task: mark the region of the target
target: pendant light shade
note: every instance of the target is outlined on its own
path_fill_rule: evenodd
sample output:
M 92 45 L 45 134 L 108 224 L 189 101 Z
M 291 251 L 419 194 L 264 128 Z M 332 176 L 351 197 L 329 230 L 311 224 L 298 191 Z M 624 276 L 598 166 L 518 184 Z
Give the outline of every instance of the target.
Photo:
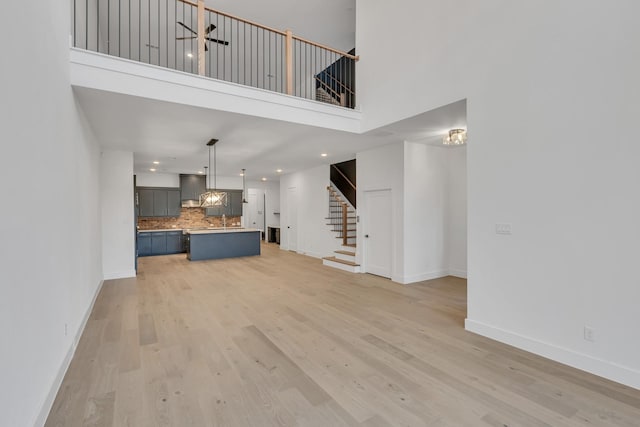
M 208 181 L 205 192 L 200 195 L 199 199 L 201 208 L 208 208 L 220 206 L 226 206 L 227 202 L 226 192 L 221 192 L 217 191 L 216 172 L 216 158 L 215 145 L 218 140 L 216 139 L 212 139 L 206 144 L 209 148 L 209 154 Z M 211 147 L 214 147 L 214 179 L 213 188 L 211 188 L 211 179 L 210 175 L 211 171 Z
M 466 143 L 467 139 L 467 134 L 466 130 L 462 129 L 451 129 L 448 133 L 443 139 L 443 145 L 462 145 Z

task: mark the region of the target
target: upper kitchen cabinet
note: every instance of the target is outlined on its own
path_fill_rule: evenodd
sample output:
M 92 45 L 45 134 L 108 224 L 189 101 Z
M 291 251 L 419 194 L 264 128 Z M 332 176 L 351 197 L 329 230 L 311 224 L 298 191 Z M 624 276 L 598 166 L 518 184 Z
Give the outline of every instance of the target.
M 180 180 L 181 200 L 184 201 L 194 200 L 195 201 L 199 200 L 199 196 L 206 191 L 206 176 L 202 175 L 180 174 Z
M 210 208 L 205 208 L 205 216 L 222 216 L 222 215 L 235 217 L 242 216 L 242 211 L 243 207 L 242 202 L 242 190 L 217 190 L 227 193 L 226 206 L 218 206 Z
M 232 191 L 228 192 L 228 196 L 230 199 L 229 208 L 230 206 L 230 213 L 227 215 L 234 216 L 242 216 L 243 212 L 242 194 L 242 190 L 237 191 Z
M 180 216 L 180 210 L 181 206 L 180 199 L 180 190 L 173 188 L 163 188 L 137 187 L 138 216 L 143 217 L 176 217 Z
M 171 189 L 167 191 L 167 216 L 172 217 L 179 217 L 181 213 L 181 191 L 178 189 Z

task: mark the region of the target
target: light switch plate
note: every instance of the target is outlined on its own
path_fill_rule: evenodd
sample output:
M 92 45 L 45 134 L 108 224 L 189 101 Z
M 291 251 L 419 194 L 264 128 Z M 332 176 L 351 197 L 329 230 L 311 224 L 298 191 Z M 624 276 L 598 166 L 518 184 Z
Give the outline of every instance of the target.
M 511 224 L 507 223 L 496 223 L 496 227 L 495 230 L 496 234 L 505 235 L 511 235 L 512 233 L 512 228 Z

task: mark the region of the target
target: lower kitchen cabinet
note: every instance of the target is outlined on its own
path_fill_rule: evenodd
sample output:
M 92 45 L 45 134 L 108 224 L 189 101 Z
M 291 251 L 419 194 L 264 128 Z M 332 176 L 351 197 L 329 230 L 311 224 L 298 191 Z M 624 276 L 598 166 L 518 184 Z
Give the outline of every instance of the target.
M 182 253 L 182 231 L 171 231 L 166 233 L 166 253 L 169 254 Z
M 152 255 L 159 255 L 167 253 L 167 247 L 166 232 L 154 232 L 148 234 L 151 234 Z
M 185 252 L 183 245 L 183 237 L 181 229 L 174 231 L 140 232 L 137 234 L 138 256 L 143 256 L 160 255 L 173 254 Z
M 152 254 L 151 237 L 150 233 L 138 233 L 137 240 L 137 246 L 138 256 L 148 256 Z

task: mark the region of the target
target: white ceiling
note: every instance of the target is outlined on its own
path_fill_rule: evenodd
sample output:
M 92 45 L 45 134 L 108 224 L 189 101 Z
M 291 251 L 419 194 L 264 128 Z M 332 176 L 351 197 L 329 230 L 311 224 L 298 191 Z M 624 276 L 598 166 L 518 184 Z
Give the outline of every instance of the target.
M 297 124 L 152 100 L 89 89 L 75 88 L 74 91 L 99 141 L 104 148 L 134 151 L 134 172 L 148 172 L 150 168 L 155 167 L 158 173 L 196 173 L 208 164 L 208 149 L 205 142 L 217 137 L 217 175 L 222 176 L 238 175 L 243 167 L 247 170 L 247 180 L 255 180 L 264 177 L 270 180 L 279 179 L 275 169 L 282 169 L 284 174 L 321 165 L 334 163 L 354 158 L 357 152 L 395 142 L 407 140 L 441 145 L 441 138 L 448 129 L 455 127 L 466 127 L 466 102 L 462 101 L 360 135 Z M 327 158 L 319 156 L 323 152 L 328 154 Z M 158 166 L 153 165 L 153 161 L 160 161 Z

